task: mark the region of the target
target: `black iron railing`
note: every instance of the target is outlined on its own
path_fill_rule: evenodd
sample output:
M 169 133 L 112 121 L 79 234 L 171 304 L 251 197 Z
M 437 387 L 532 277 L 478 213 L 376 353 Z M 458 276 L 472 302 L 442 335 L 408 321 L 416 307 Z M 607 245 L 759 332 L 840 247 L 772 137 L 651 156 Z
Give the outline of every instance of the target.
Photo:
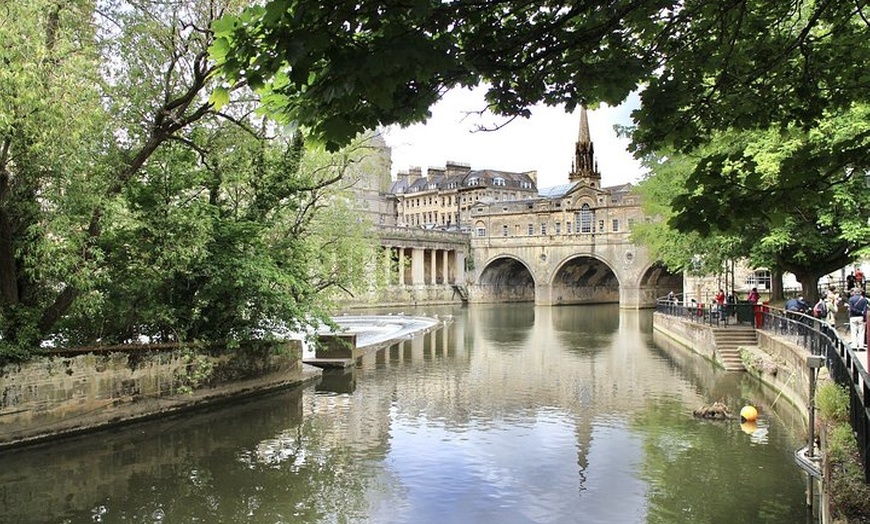
M 656 312 L 714 326 L 726 326 L 730 324 L 745 323 L 789 341 L 807 350 L 808 354 L 823 356 L 832 380 L 848 390 L 850 399 L 850 421 L 864 466 L 865 481 L 870 483 L 870 461 L 867 456 L 870 451 L 870 412 L 867 405 L 870 400 L 870 376 L 867 371 L 867 353 L 853 351 L 836 328 L 824 320 L 800 313 L 788 312 L 765 305 L 755 305 L 747 303 L 733 304 L 730 310 L 726 304 L 725 316 L 708 305 L 695 303 L 684 304 L 673 300 L 661 299 L 657 301 Z

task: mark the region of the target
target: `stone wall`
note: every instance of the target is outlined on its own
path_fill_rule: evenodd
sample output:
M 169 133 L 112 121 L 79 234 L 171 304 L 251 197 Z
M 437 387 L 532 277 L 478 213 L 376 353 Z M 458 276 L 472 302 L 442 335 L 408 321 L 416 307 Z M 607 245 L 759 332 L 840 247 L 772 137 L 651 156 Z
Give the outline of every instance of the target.
M 655 313 L 654 318 L 654 328 L 675 342 L 713 362 L 718 362 L 717 358 L 715 338 L 711 328 L 707 325 L 689 321 L 681 318 Z
M 747 348 L 749 361 L 746 365 L 748 371 L 763 381 L 781 392 L 793 404 L 802 409 L 809 405 L 809 369 L 807 365 L 807 358 L 809 351 L 789 341 L 763 331 L 757 331 L 759 348 Z
M 779 392 L 787 400 L 804 414 L 809 401 L 809 371 L 806 362 L 809 351 L 787 340 L 757 329 L 758 346 L 744 348 L 744 363 L 748 372 Z M 657 332 L 674 342 L 712 361 L 716 361 L 716 345 L 712 329 L 706 325 L 685 320 L 681 318 L 655 313 L 654 318 L 654 327 Z
M 278 343 L 266 342 L 246 343 L 237 348 L 146 347 L 56 352 L 24 364 L 8 365 L 0 369 L 0 447 L 29 442 L 176 411 L 223 399 L 301 384 L 319 376 L 320 370 L 304 368 L 301 362 L 301 342 L 291 341 Z

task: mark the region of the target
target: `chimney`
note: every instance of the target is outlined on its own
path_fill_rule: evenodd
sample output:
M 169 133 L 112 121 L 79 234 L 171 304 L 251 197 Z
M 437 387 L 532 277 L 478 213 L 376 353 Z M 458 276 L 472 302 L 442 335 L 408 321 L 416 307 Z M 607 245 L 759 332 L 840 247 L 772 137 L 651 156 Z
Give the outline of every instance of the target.
M 439 177 L 443 177 L 446 171 L 445 168 L 436 168 L 429 167 L 427 170 L 427 179 L 431 182 Z
M 452 177 L 454 176 L 467 174 L 471 169 L 469 164 L 452 161 L 447 161 L 446 166 L 446 170 L 447 176 Z

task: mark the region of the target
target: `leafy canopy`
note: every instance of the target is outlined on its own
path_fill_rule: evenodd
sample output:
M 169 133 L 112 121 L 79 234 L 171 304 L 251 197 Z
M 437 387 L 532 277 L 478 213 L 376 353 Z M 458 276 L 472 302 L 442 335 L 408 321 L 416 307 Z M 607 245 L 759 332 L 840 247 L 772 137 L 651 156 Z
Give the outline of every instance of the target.
M 814 290 L 818 278 L 868 254 L 870 243 L 870 192 L 865 184 L 864 173 L 855 170 L 851 161 L 867 153 L 870 122 L 868 106 L 856 104 L 847 111 L 830 116 L 808 131 L 792 128 L 717 133 L 709 143 L 690 154 L 674 152 L 651 163 L 651 174 L 640 186 L 649 210 L 663 219 L 654 225 L 646 225 L 638 229 L 638 239 L 654 247 L 655 252 L 675 265 L 686 264 L 686 248 L 698 251 L 698 241 L 733 246 L 729 257 L 747 256 L 752 264 L 794 273 L 807 290 Z
M 407 124 L 427 119 L 429 107 L 449 88 L 487 83 L 490 108 L 500 114 L 526 116 L 534 103 L 563 104 L 569 112 L 580 104 L 617 103 L 642 85 L 642 106 L 636 115 L 635 147 L 646 153 L 668 145 L 683 150 L 696 146 L 717 130 L 764 128 L 771 126 L 810 126 L 822 119 L 826 111 L 842 109 L 869 96 L 866 67 L 870 54 L 866 41 L 869 14 L 863 2 L 832 2 L 828 0 L 669 0 L 545 1 L 491 0 L 484 2 L 425 0 L 349 1 L 271 0 L 215 22 L 212 54 L 230 83 L 244 81 L 263 93 L 267 112 L 310 129 L 333 148 L 347 141 L 359 131 L 382 124 Z
M 109 0 L 104 2 L 35 0 L 4 4 L 0 29 L 0 208 L 0 362 L 28 357 L 43 344 L 83 345 L 133 342 L 145 338 L 155 341 L 230 341 L 269 335 L 273 329 L 324 316 L 333 291 L 354 288 L 371 258 L 366 223 L 348 217 L 346 176 L 373 150 L 363 139 L 332 155 L 254 113 L 257 97 L 242 85 L 220 87 L 207 51 L 213 40 L 208 26 L 235 1 Z

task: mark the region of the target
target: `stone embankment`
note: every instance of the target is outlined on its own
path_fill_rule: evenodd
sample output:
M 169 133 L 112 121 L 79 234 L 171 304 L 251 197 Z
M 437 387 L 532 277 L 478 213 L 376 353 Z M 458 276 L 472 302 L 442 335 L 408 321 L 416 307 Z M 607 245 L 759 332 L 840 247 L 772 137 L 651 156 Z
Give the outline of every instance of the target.
M 809 403 L 809 369 L 806 364 L 807 350 L 800 346 L 784 338 L 774 336 L 764 331 L 744 328 L 740 331 L 751 330 L 755 336 L 742 339 L 736 349 L 741 359 L 741 367 L 781 394 L 786 399 L 804 413 Z M 654 316 L 654 330 L 678 345 L 722 366 L 726 370 L 740 371 L 734 360 L 734 342 L 736 338 L 722 338 L 722 333 L 716 333 L 734 328 L 717 329 L 704 324 L 687 321 L 681 318 L 657 313 Z M 719 348 L 720 340 L 728 342 Z
M 301 386 L 319 380 L 323 372 L 319 369 L 303 363 L 303 342 L 299 340 L 248 342 L 235 348 L 165 345 L 148 345 L 59 350 L 25 363 L 0 366 L 0 448 L 38 442 L 122 423 L 171 414 L 183 410 L 279 389 Z M 337 323 L 356 335 L 360 347 L 376 347 L 434 328 L 438 320 L 416 317 L 355 317 L 337 317 Z

